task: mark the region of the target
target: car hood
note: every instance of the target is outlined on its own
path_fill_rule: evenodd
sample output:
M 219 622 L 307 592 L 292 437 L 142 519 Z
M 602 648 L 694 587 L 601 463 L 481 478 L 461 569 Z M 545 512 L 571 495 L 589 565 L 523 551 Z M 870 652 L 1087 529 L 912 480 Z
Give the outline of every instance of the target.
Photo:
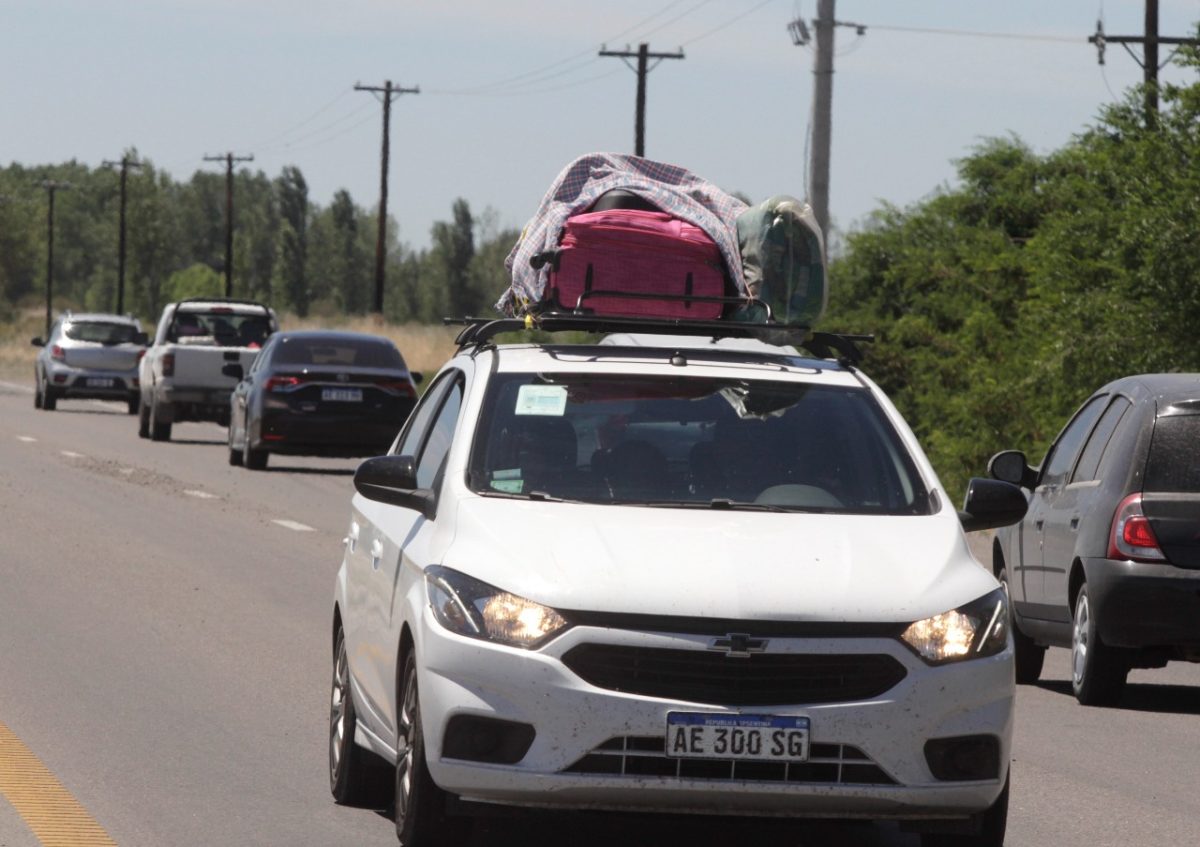
M 876 622 L 912 621 L 953 609 L 998 587 L 992 576 L 972 558 L 953 511 L 918 517 L 775 513 L 541 502 L 477 496 L 458 501 L 455 538 L 443 563 L 495 586 L 558 609 L 753 620 Z

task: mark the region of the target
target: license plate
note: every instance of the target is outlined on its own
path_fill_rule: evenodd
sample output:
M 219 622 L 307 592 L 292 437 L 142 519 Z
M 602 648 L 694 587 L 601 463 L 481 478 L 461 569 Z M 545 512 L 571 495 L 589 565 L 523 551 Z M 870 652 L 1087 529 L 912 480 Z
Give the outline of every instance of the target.
M 336 402 L 362 402 L 363 397 L 362 390 L 358 388 L 324 388 L 322 391 L 322 400 Z
M 87 379 L 87 386 L 95 388 L 111 388 L 114 384 L 114 379 L 110 378 L 98 378 L 95 377 Z
M 808 761 L 810 724 L 808 717 L 760 715 L 670 712 L 667 721 L 666 753 L 669 757 L 680 758 L 757 760 L 789 762 Z

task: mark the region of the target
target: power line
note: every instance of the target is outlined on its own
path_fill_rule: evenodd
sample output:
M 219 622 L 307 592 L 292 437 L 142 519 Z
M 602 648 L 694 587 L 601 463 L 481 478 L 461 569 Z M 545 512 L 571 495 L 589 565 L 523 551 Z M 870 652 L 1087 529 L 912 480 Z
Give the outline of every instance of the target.
M 303 120 L 263 140 L 254 146 L 260 148 L 270 146 L 274 144 L 299 129 L 306 126 L 337 103 L 353 90 L 351 88 L 344 88 L 335 97 L 323 105 Z
M 725 29 L 769 4 L 775 2 L 775 0 L 763 0 L 748 9 L 731 18 L 724 23 L 699 35 L 681 43 L 680 47 L 685 47 L 695 43 Z
M 1081 39 L 1069 37 L 1021 33 L 992 32 L 936 28 L 925 28 L 871 24 L 868 28 L 881 31 L 978 38 L 1018 40 L 1079 44 Z
M 370 108 L 370 103 L 364 102 L 337 118 L 315 129 L 302 134 L 288 141 L 276 143 L 268 146 L 266 150 L 283 150 L 312 138 L 320 136 L 326 132 L 339 126 L 349 120 L 362 114 Z

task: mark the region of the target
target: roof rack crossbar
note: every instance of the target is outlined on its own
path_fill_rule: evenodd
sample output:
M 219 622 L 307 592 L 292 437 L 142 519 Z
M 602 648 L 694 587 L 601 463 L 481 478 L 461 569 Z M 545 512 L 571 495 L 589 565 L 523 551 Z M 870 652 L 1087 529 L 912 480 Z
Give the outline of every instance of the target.
M 815 332 L 803 325 L 750 323 L 718 320 L 704 321 L 656 318 L 626 317 L 611 317 L 577 314 L 543 313 L 535 316 L 490 319 L 473 317 L 444 319 L 444 324 L 464 327 L 455 340 L 459 347 L 485 344 L 498 334 L 534 330 L 552 332 L 573 331 L 595 333 L 642 333 L 675 336 L 710 336 L 714 338 L 753 338 L 802 346 L 821 358 L 840 358 L 851 364 L 858 364 L 863 359 L 859 343 L 874 341 L 874 335 Z

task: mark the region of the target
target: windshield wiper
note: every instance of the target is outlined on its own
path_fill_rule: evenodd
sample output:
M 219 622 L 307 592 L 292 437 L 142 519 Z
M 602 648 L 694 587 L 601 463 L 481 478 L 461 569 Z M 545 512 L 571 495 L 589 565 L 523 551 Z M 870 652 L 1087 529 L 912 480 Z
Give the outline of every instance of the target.
M 778 505 L 752 502 L 738 501 L 727 498 L 714 498 L 709 503 L 709 507 L 713 509 L 728 510 L 742 510 L 776 512 L 785 512 L 796 511 Z

